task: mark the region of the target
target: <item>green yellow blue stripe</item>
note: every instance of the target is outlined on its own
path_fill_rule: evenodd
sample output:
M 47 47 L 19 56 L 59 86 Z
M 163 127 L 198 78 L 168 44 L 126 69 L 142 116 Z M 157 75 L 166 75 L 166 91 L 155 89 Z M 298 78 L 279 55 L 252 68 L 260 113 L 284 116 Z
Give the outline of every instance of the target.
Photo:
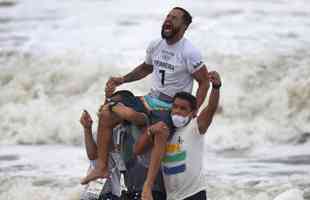
M 171 162 L 175 162 L 184 161 L 186 158 L 186 152 L 184 151 L 171 155 L 165 155 L 165 156 L 162 160 L 162 162 L 167 163 Z
M 163 168 L 163 172 L 168 175 L 171 175 L 181 173 L 185 171 L 186 170 L 186 166 L 185 164 L 181 164 L 183 165 L 179 165 L 174 167 L 168 167 L 164 166 Z
M 166 147 L 166 153 L 172 153 L 179 152 L 181 148 L 180 149 L 180 144 L 168 144 Z

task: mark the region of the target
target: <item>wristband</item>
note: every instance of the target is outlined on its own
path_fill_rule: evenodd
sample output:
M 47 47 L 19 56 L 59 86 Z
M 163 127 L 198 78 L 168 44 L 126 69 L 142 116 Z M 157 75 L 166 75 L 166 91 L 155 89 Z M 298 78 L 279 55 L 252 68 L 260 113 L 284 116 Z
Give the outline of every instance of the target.
M 92 129 L 92 125 L 88 126 L 83 126 L 84 129 L 88 129 L 88 130 Z
M 108 107 L 110 112 L 113 112 L 113 107 L 117 105 L 119 103 L 117 102 L 112 102 L 114 101 L 110 102 Z
M 212 88 L 218 90 L 216 89 L 220 89 L 221 85 L 221 82 L 220 84 L 212 84 Z

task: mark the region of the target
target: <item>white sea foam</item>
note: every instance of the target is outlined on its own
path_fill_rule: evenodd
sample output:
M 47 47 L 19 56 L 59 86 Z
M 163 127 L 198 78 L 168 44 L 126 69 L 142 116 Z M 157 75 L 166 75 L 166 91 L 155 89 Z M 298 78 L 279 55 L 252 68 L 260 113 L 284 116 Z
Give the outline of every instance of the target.
M 306 143 L 308 139 L 303 135 L 310 131 L 309 102 L 310 93 L 309 88 L 310 63 L 309 54 L 310 40 L 308 36 L 310 32 L 309 15 L 309 4 L 304 0 L 279 2 L 271 1 L 206 1 L 146 2 L 141 0 L 133 2 L 111 1 L 81 1 L 69 2 L 44 0 L 42 4 L 36 4 L 31 1 L 18 1 L 15 6 L 3 10 L 4 16 L 0 20 L 0 60 L 1 64 L 0 83 L 0 120 L 0 143 L 65 143 L 72 144 L 81 143 L 80 127 L 78 120 L 82 109 L 88 109 L 94 115 L 104 96 L 104 85 L 109 76 L 125 74 L 144 59 L 145 49 L 149 41 L 159 36 L 161 23 L 169 9 L 176 5 L 185 6 L 194 14 L 194 21 L 186 36 L 202 51 L 209 70 L 219 70 L 223 79 L 221 106 L 222 110 L 215 119 L 208 135 L 208 144 L 217 148 L 247 148 L 257 145 L 285 143 L 296 143 L 302 137 Z M 128 88 L 140 95 L 145 94 L 149 88 L 148 80 L 121 87 Z
M 206 151 L 204 159 L 207 178 L 207 184 L 208 198 L 214 200 L 247 200 L 251 199 L 258 200 L 283 200 L 294 200 L 301 200 L 303 195 L 306 200 L 310 193 L 309 188 L 310 184 L 309 163 L 309 155 L 306 154 L 306 145 L 293 147 L 285 146 L 278 148 L 265 148 L 262 152 L 261 148 L 256 151 L 246 152 L 233 150 L 220 152 Z M 68 200 L 78 200 L 83 187 L 79 185 L 80 178 L 86 174 L 86 170 L 88 166 L 85 149 L 66 145 L 2 145 L 0 149 L 0 200 L 12 199 L 17 200 L 27 199 Z M 298 163 L 294 157 L 305 156 L 303 162 Z M 286 154 L 285 149 L 291 151 Z
M 51 181 L 50 185 L 33 185 L 32 179 L 22 178 L 14 178 L 12 179 L 8 179 L 4 185 L 2 184 L 2 188 L 0 188 L 4 191 L 0 193 L 0 199 L 5 200 L 9 199 L 20 200 L 25 199 L 38 200 L 42 199 L 65 200 L 79 200 L 79 195 L 82 190 L 80 186 L 74 186 L 65 188 L 59 187 L 52 187 L 50 186 L 57 183 Z M 44 184 L 44 181 L 40 182 Z M 39 182 L 41 180 L 38 180 L 38 184 Z
M 193 14 L 194 20 L 186 35 L 202 52 L 209 70 L 217 70 L 221 73 L 223 84 L 220 104 L 221 108 L 208 132 L 206 139 L 209 148 L 206 152 L 205 161 L 208 178 L 208 195 L 211 200 L 273 200 L 302 199 L 302 192 L 305 200 L 310 198 L 309 158 L 310 118 L 309 112 L 310 82 L 310 29 L 309 16 L 310 5 L 307 0 L 283 1 L 224 0 L 166 1 L 87 1 L 81 0 L 67 1 L 43 0 L 38 3 L 33 0 L 0 0 L 0 176 L 0 199 L 35 199 L 72 200 L 79 199 L 79 178 L 83 176 L 88 165 L 84 150 L 69 145 L 83 143 L 79 118 L 83 109 L 88 109 L 94 118 L 98 107 L 104 98 L 104 84 L 110 76 L 123 75 L 143 61 L 146 47 L 151 40 L 160 36 L 160 26 L 167 12 L 174 6 L 184 6 Z M 135 94 L 142 95 L 148 92 L 150 82 L 147 80 L 120 87 L 132 90 Z M 28 146 L 16 145 L 10 146 L 4 144 L 71 144 L 64 146 L 57 145 L 47 146 L 32 145 Z
M 302 191 L 298 189 L 293 189 L 286 191 L 282 193 L 273 200 L 304 200 L 303 195 L 303 191 Z
M 74 147 L 57 145 L 51 146 L 20 146 L 2 145 L 0 149 L 0 157 L 1 161 L 0 166 L 0 183 L 0 199 L 2 200 L 15 199 L 13 200 L 31 199 L 35 200 L 39 199 L 72 200 L 78 200 L 83 187 L 79 185 L 79 178 L 83 176 L 88 163 L 84 155 L 84 151 L 79 147 Z

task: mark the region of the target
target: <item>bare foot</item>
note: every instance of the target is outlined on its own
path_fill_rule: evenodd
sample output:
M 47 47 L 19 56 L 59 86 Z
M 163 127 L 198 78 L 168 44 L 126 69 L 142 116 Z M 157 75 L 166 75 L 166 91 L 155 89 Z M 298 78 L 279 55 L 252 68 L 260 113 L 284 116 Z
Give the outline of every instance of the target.
M 92 170 L 91 170 L 89 174 L 85 177 L 82 179 L 80 183 L 83 185 L 84 185 L 88 183 L 93 180 L 95 180 L 99 178 L 108 178 L 108 171 L 106 170 L 100 170 L 96 168 Z

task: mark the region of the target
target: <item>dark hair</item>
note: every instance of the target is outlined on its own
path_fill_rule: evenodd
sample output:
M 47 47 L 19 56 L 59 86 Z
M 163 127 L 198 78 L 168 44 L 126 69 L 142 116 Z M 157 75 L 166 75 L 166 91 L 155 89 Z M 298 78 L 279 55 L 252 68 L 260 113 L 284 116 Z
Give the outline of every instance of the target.
M 173 98 L 173 103 L 177 97 L 178 98 L 188 101 L 190 104 L 192 111 L 195 110 L 196 110 L 197 106 L 196 97 L 195 97 L 191 94 L 187 92 L 178 92 L 178 94 L 177 92 Z
M 128 90 L 118 90 L 120 91 L 115 91 L 117 92 L 113 93 L 111 97 L 113 97 L 117 95 L 119 95 L 123 97 L 131 97 L 131 98 L 135 97 L 133 93 Z
M 187 27 L 192 23 L 192 17 L 190 13 L 188 11 L 181 7 L 175 7 L 172 9 L 177 9 L 182 11 L 183 13 L 183 18 L 184 22 Z
M 120 97 L 120 99 L 114 100 L 111 101 L 120 102 L 126 106 L 131 108 L 135 110 L 136 112 L 140 112 L 147 113 L 147 110 L 144 105 L 142 101 L 131 92 L 127 90 L 119 90 L 114 93 L 111 98 L 118 96 Z

